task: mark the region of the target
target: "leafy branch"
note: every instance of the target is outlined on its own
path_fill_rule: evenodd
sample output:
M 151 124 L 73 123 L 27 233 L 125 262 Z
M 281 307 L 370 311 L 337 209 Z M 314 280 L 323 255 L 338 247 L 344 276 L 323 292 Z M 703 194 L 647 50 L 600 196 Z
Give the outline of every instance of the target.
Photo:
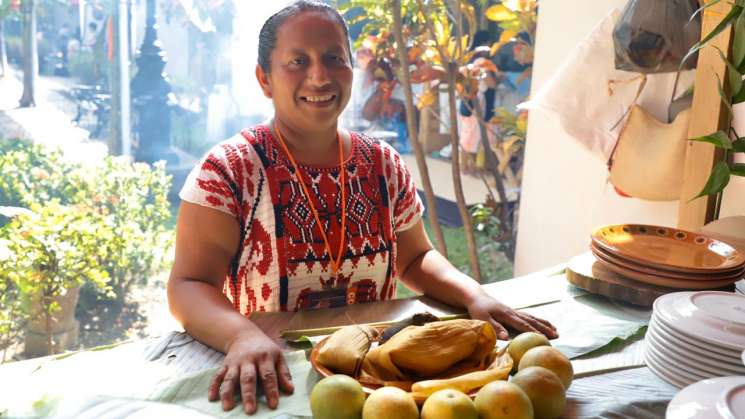
M 745 176 L 744 164 L 732 162 L 734 155 L 738 153 L 745 153 L 745 137 L 739 137 L 736 131 L 732 128 L 733 112 L 732 105 L 745 102 L 745 85 L 742 81 L 745 70 L 745 0 L 736 0 L 731 9 L 709 34 L 691 48 L 681 62 L 681 66 L 698 51 L 707 46 L 718 35 L 734 26 L 734 34 L 729 56 L 719 48 L 715 46 L 719 55 L 726 66 L 724 81 L 717 74 L 717 89 L 722 103 L 727 111 L 727 129 L 691 139 L 689 140 L 708 143 L 724 151 L 724 159 L 715 165 L 704 187 L 692 200 L 709 195 L 719 195 L 719 200 L 725 187 L 729 184 L 731 176 Z M 711 0 L 698 9 L 693 16 L 720 2 L 722 0 Z

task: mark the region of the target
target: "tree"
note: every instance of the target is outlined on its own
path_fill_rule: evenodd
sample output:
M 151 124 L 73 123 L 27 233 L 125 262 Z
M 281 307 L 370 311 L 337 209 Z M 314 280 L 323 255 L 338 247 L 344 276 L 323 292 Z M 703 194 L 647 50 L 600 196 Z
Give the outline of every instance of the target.
M 416 122 L 417 116 L 417 110 L 414 103 L 411 81 L 408 70 L 409 66 L 408 51 L 404 48 L 397 48 L 400 64 L 398 68 L 399 79 L 404 90 L 407 125 L 409 136 L 413 139 L 412 143 L 428 207 L 428 213 L 431 225 L 435 235 L 436 245 L 440 253 L 447 257 L 447 248 L 439 221 L 438 212 L 423 148 L 420 140 Z M 406 45 L 403 34 L 403 22 L 401 6 L 401 0 L 391 0 L 391 7 L 393 18 L 393 25 L 396 43 L 400 46 Z
M 129 88 L 130 84 L 129 29 L 128 9 L 125 0 L 112 0 L 111 11 L 113 30 L 113 56 L 110 81 L 111 101 L 110 128 L 109 151 L 115 155 L 131 155 L 131 130 L 130 107 L 131 101 Z
M 8 72 L 8 67 L 6 43 L 5 39 L 4 30 L 5 19 L 16 13 L 13 2 L 8 1 L 0 2 L 0 77 L 5 77 Z
M 22 42 L 23 50 L 23 93 L 18 105 L 22 107 L 31 107 L 36 106 L 35 99 L 35 86 L 38 75 L 38 53 L 36 33 L 37 13 L 37 7 L 36 0 L 23 0 L 21 4 L 23 28 Z
M 459 71 L 472 57 L 473 53 L 468 51 L 468 40 L 472 39 L 477 27 L 475 9 L 472 5 L 463 0 L 441 1 L 431 1 L 426 3 L 422 0 L 417 0 L 418 12 L 418 20 L 422 22 L 426 28 L 424 45 L 428 47 L 429 54 L 425 53 L 434 63 L 443 67 L 445 71 L 448 95 L 448 102 L 450 118 L 449 127 L 452 151 L 451 162 L 453 181 L 457 204 L 462 220 L 468 249 L 472 276 L 481 283 L 481 273 L 472 219 L 465 202 L 461 178 L 456 100 L 459 92 L 463 92 L 465 85 L 471 82 Z M 463 15 L 469 20 L 469 34 L 463 35 Z
M 364 23 L 357 43 L 373 49 L 377 58 L 388 61 L 396 70 L 405 93 L 412 82 L 426 82 L 424 93 L 417 98 L 416 106 L 423 112 L 431 113 L 439 120 L 432 107 L 436 103 L 441 85 L 447 87 L 450 121 L 439 121 L 449 127 L 452 152 L 451 163 L 454 188 L 460 215 L 463 222 L 473 277 L 480 280 L 479 258 L 473 228 L 473 219 L 466 204 L 462 188 L 456 102 L 459 98 L 468 108 L 471 99 L 477 97 L 479 80 L 489 72 L 500 73 L 494 62 L 484 58 L 474 60 L 478 52 L 473 44 L 476 32 L 484 25 L 485 19 L 496 21 L 502 31 L 499 41 L 490 47 L 490 56 L 506 50 L 526 69 L 519 79 L 529 78 L 532 59 L 532 42 L 536 20 L 536 0 L 510 0 L 488 7 L 488 1 L 446 0 L 405 0 L 381 2 L 374 0 L 351 0 L 345 4 L 344 11 L 362 7 L 364 12 L 351 19 L 350 24 Z M 479 211 L 479 218 L 488 213 L 490 221 L 489 237 L 499 243 L 499 247 L 511 261 L 514 257 L 516 205 L 509 203 L 506 183 L 518 186 L 521 170 L 521 152 L 525 136 L 525 114 L 516 114 L 513 109 L 497 108 L 490 121 L 486 121 L 482 110 L 477 106 L 470 110 L 478 122 L 486 170 L 493 177 L 498 200 L 490 190 L 486 205 L 490 211 Z M 415 135 L 416 129 L 415 121 L 411 121 L 414 112 L 407 110 L 407 119 L 410 135 Z M 490 143 L 488 134 L 492 130 L 498 143 Z M 412 63 L 416 67 L 412 72 L 406 71 Z M 417 156 L 417 164 L 422 167 Z
M 363 8 L 366 12 L 350 20 L 351 25 L 365 20 L 365 25 L 356 43 L 361 44 L 363 40 L 373 37 L 380 43 L 376 51 L 378 58 L 386 59 L 393 65 L 405 94 L 405 103 L 408 132 L 415 155 L 427 206 L 428 217 L 435 237 L 435 244 L 439 252 L 447 257 L 447 248 L 439 221 L 434 192 L 431 183 L 423 149 L 420 142 L 416 122 L 417 118 L 412 89 L 412 82 L 408 71 L 409 65 L 408 52 L 405 48 L 397 48 L 398 44 L 406 46 L 412 37 L 405 39 L 404 30 L 411 36 L 413 25 L 404 26 L 404 20 L 412 21 L 410 13 L 414 10 L 414 0 L 389 0 L 384 2 L 365 0 L 351 0 L 341 7 L 342 12 L 346 13 L 355 8 Z M 395 35 L 395 41 L 391 40 L 390 33 L 384 29 L 393 27 Z

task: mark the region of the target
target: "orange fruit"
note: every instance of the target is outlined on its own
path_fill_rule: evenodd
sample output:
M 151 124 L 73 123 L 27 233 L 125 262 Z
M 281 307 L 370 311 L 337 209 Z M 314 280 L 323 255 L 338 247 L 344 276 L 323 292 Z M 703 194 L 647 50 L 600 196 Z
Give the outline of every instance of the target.
M 557 375 L 548 369 L 541 367 L 528 367 L 520 370 L 517 374 L 513 376 L 510 382 L 517 385 L 524 391 L 531 401 L 533 407 L 535 419 L 554 419 L 559 418 L 564 409 L 566 402 L 565 388 Z
M 399 388 L 386 386 L 378 389 L 369 395 L 363 406 L 362 415 L 362 419 L 419 419 L 419 410 L 411 394 Z
M 533 407 L 530 399 L 520 387 L 512 383 L 504 381 L 493 381 L 480 389 L 476 396 L 474 403 L 480 419 L 533 419 Z
M 436 392 L 429 396 L 422 407 L 421 416 L 422 419 L 478 419 L 478 414 L 474 405 L 470 398 L 463 393 L 452 389 L 444 389 Z
M 565 389 L 568 389 L 573 379 L 573 368 L 571 362 L 566 355 L 554 347 L 546 346 L 540 346 L 529 349 L 523 356 L 518 367 L 518 371 L 533 366 L 537 366 L 546 368 L 552 371 L 559 377 L 563 384 Z
M 358 381 L 351 377 L 340 374 L 330 376 L 326 377 L 319 381 L 313 388 L 310 395 L 310 404 L 312 413 L 314 419 L 359 419 L 362 413 L 363 405 L 365 401 L 365 394 L 362 387 Z

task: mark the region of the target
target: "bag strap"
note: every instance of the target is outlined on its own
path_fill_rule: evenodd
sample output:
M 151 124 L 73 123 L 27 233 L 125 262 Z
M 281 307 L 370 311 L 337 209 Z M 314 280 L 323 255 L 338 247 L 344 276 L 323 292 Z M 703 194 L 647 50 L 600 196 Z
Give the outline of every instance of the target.
M 626 117 L 634 106 L 636 105 L 641 94 L 647 83 L 647 77 L 645 73 L 628 80 L 619 81 L 615 80 L 608 80 L 608 89 L 609 95 L 613 95 L 613 84 L 618 83 L 629 83 L 637 80 L 641 80 L 638 87 L 633 103 L 624 113 L 618 121 L 611 127 L 611 131 L 617 127 Z M 609 172 L 613 163 L 613 158 L 619 143 L 621 135 L 619 135 L 614 145 L 607 162 Z
M 677 91 L 679 79 L 680 78 L 681 70 L 679 69 L 676 73 L 676 75 L 673 88 L 672 93 L 670 100 L 670 105 L 668 106 L 668 110 L 667 121 L 672 123 L 671 118 L 671 110 L 673 102 L 674 102 Z

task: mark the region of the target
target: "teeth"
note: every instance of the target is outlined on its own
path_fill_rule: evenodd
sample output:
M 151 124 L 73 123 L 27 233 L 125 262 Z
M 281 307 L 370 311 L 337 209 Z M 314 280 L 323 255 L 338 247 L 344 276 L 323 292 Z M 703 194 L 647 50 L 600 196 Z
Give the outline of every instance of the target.
M 309 102 L 322 102 L 331 100 L 334 96 L 332 95 L 327 95 L 323 96 L 307 96 L 305 99 Z

